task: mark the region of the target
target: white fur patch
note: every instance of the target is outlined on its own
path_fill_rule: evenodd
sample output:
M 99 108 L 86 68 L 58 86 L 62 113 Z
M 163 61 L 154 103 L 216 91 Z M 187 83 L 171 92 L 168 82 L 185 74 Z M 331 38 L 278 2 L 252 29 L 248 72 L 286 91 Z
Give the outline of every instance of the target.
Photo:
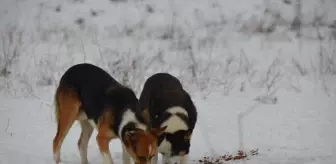
M 170 159 L 169 159 L 171 163 L 179 163 L 181 161 L 181 157 L 179 156 L 172 156 L 174 157 L 170 157 Z
M 121 132 L 125 125 L 126 125 L 131 122 L 133 122 L 137 124 L 137 128 L 144 130 L 148 129 L 147 128 L 146 125 L 139 122 L 136 118 L 135 113 L 134 113 L 129 109 L 127 109 L 123 114 L 121 123 L 120 124 L 119 130 L 118 132 L 120 136 L 121 134 Z
M 188 127 L 186 123 L 179 117 L 175 115 L 172 116 L 163 123 L 162 122 L 161 127 L 167 126 L 167 129 L 166 127 L 165 132 L 172 133 L 173 133 L 179 130 L 188 130 Z
M 170 164 L 170 159 L 168 155 L 163 155 L 162 158 L 162 163 L 165 164 Z
M 170 157 L 169 155 L 163 155 L 163 159 L 162 157 L 163 163 L 169 163 L 176 164 L 174 163 L 184 164 L 188 164 L 189 159 L 189 155 L 179 156 L 174 156 Z
M 157 164 L 158 162 L 158 153 L 156 153 L 156 154 L 151 160 L 151 164 Z
M 167 112 L 172 114 L 173 115 L 160 125 L 162 126 L 161 127 L 167 126 L 165 132 L 173 133 L 179 130 L 188 130 L 188 127 L 186 123 L 179 117 L 174 114 L 179 113 L 181 113 L 187 116 L 188 116 L 187 112 L 181 107 L 172 107 L 167 110 Z
M 177 106 L 167 109 L 168 114 L 169 113 L 173 115 L 160 125 L 162 126 L 161 127 L 167 126 L 165 132 L 173 133 L 179 130 L 188 130 L 188 125 L 179 117 L 174 114 L 179 113 L 181 113 L 185 115 L 185 116 L 189 116 L 188 115 L 187 111 L 184 108 Z M 162 157 L 163 163 L 175 163 L 182 162 L 179 164 L 187 164 L 188 161 L 185 160 L 188 160 L 187 156 L 180 158 L 182 157 L 178 156 L 170 158 L 172 146 L 171 143 L 164 139 L 161 143 L 158 148 L 158 151 L 165 154 L 166 155 Z
M 185 154 L 182 158 L 181 156 L 180 164 L 188 164 L 189 159 L 189 155 L 187 154 L 186 156 Z
M 168 109 L 167 108 L 167 112 L 172 114 L 181 113 L 187 116 L 188 116 L 188 115 L 187 111 L 183 108 L 179 106 L 174 106 L 176 107 L 172 107 Z
M 53 155 L 54 163 L 57 164 L 60 162 L 60 152 L 57 152 Z
M 97 126 L 94 121 L 95 120 L 89 119 L 88 119 L 87 114 L 86 116 L 85 112 L 82 111 L 78 114 L 77 119 L 77 120 L 81 121 L 84 120 L 88 120 L 89 123 L 92 127 L 96 129 L 97 127 Z
M 171 148 L 172 148 L 170 141 L 169 143 L 165 138 L 161 143 L 158 148 L 158 151 L 165 154 L 165 155 L 170 156 L 171 152 Z
M 85 112 L 81 111 L 77 116 L 77 120 L 87 120 L 88 118 Z
M 124 146 L 123 144 L 122 146 L 122 150 L 123 160 L 123 164 L 130 164 L 130 161 L 131 157 Z

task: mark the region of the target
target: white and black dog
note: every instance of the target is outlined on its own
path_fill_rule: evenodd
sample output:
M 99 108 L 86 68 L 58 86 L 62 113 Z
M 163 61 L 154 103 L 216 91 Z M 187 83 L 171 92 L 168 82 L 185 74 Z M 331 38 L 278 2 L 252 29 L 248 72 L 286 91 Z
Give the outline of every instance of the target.
M 187 164 L 188 160 L 191 138 L 193 130 L 197 121 L 197 110 L 189 94 L 184 89 L 180 81 L 175 77 L 167 73 L 157 73 L 148 78 L 144 85 L 140 98 L 140 104 L 143 111 L 151 128 L 167 127 L 162 135 L 160 135 L 158 141 L 158 152 L 162 154 L 163 158 L 162 160 L 164 164 L 178 163 Z M 158 159 L 158 153 L 151 162 L 156 164 Z

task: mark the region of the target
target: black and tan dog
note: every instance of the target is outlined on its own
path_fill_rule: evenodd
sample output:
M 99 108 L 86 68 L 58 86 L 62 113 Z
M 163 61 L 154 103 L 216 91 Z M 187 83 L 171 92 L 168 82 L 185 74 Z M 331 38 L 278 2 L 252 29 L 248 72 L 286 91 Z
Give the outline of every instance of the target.
M 62 143 L 64 139 L 75 120 L 79 121 L 82 131 L 78 142 L 78 146 L 81 158 L 81 164 L 88 164 L 87 155 L 88 142 L 95 127 L 98 132 L 96 138 L 98 146 L 102 155 L 104 164 L 111 164 L 113 163 L 109 148 L 109 141 L 116 138 L 120 138 L 123 145 L 123 153 L 124 163 L 130 164 L 130 155 L 136 164 L 148 164 L 157 151 L 157 138 L 166 128 L 148 129 L 141 111 L 139 102 L 136 96 L 132 90 L 120 84 L 110 76 L 107 72 L 100 68 L 91 64 L 85 63 L 72 66 L 68 69 L 61 78 L 59 85 L 56 91 L 55 97 L 57 128 L 57 133 L 53 141 L 53 148 L 54 162 L 60 163 L 60 151 Z
M 149 126 L 153 128 L 158 128 L 167 126 L 164 133 L 160 135 L 158 142 L 158 152 L 162 153 L 163 158 L 162 160 L 164 164 L 176 163 L 187 164 L 188 160 L 191 136 L 197 120 L 197 112 L 193 102 L 189 94 L 183 89 L 182 85 L 178 79 L 171 75 L 166 73 L 157 73 L 148 78 L 144 85 L 140 98 L 141 108 L 147 117 L 147 121 L 149 121 Z M 153 159 L 153 163 L 157 164 L 158 156 L 156 155 Z

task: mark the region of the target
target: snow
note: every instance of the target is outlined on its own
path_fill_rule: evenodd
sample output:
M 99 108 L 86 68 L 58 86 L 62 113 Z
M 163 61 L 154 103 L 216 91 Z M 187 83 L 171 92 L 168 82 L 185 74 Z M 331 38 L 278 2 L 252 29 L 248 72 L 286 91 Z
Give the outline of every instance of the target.
M 56 131 L 53 110 L 53 95 L 60 76 L 67 68 L 76 63 L 85 62 L 96 64 L 109 71 L 116 79 L 132 87 L 139 94 L 147 77 L 156 72 L 167 71 L 178 77 L 191 94 L 199 113 L 199 119 L 193 135 L 190 164 L 206 155 L 214 156 L 244 150 L 259 149 L 259 155 L 250 157 L 245 164 L 332 164 L 336 162 L 336 128 L 336 100 L 336 56 L 336 29 L 330 27 L 336 19 L 336 2 L 332 0 L 302 0 L 302 38 L 298 40 L 294 31 L 288 29 L 295 16 L 294 1 L 289 5 L 277 0 L 207 0 L 127 0 L 123 1 L 97 0 L 93 1 L 79 0 L 48 1 L 44 0 L 1 0 L 0 11 L 0 72 L 8 59 L 3 58 L 3 51 L 12 54 L 17 50 L 20 55 L 8 65 L 9 76 L 0 75 L 0 164 L 18 163 L 39 164 L 52 162 L 52 141 Z M 61 152 L 63 163 L 81 163 L 77 148 L 80 128 L 76 122 L 65 139 Z M 101 163 L 102 161 L 95 139 L 95 131 L 89 143 L 88 158 L 90 163 Z M 114 140 L 109 144 L 113 160 L 117 163 L 122 163 L 120 141 Z M 256 32 L 259 27 L 267 28 L 275 21 L 278 27 L 271 33 Z M 321 20 L 322 26 L 317 29 L 311 25 L 316 16 L 324 15 Z M 82 25 L 74 23 L 80 18 L 84 20 Z M 12 30 L 14 37 L 9 38 L 8 33 Z M 243 161 L 230 161 L 226 163 L 242 163 Z M 23 35 L 21 41 L 18 36 L 22 30 Z M 280 14 L 280 18 L 274 19 L 276 14 Z M 92 11 L 96 12 L 96 16 L 92 16 Z M 318 39 L 319 32 L 323 40 Z M 60 5 L 60 12 L 55 11 Z M 195 77 L 192 69 L 196 70 Z M 8 42 L 14 38 L 15 42 Z
M 243 118 L 243 145 L 246 150 L 259 148 L 259 156 L 252 157 L 247 164 L 262 163 L 306 163 L 313 164 L 318 163 L 329 164 L 334 163 L 336 159 L 333 151 L 335 148 L 336 142 L 334 138 L 335 130 L 334 126 L 336 113 L 334 109 L 336 103 L 333 98 L 328 98 L 323 92 L 315 93 L 294 94 L 289 92 L 283 92 L 278 94 L 279 103 L 275 105 L 260 104 L 242 94 L 230 97 L 223 97 L 212 95 L 206 100 L 196 96 L 194 99 L 199 110 L 200 118 L 193 136 L 191 152 L 192 157 L 191 160 L 196 160 L 213 151 L 219 155 L 229 152 L 234 152 L 239 149 L 238 125 L 237 123 L 238 115 L 245 112 L 250 108 L 254 106 L 254 110 Z M 47 163 L 51 161 L 51 142 L 55 134 L 56 126 L 52 113 L 53 109 L 43 101 L 35 99 L 7 99 L 1 98 L 1 119 L 0 129 L 3 129 L 0 142 L 1 146 L 0 155 L 1 163 Z M 80 159 L 76 144 L 79 137 L 80 129 L 79 125 L 75 124 L 65 140 L 62 149 L 62 157 L 65 163 L 79 163 Z M 97 163 L 101 162 L 100 155 L 94 137 L 92 137 L 89 144 L 89 153 L 88 157 L 90 162 Z M 109 144 L 113 156 L 116 161 L 121 162 L 121 151 L 120 142 L 116 140 Z

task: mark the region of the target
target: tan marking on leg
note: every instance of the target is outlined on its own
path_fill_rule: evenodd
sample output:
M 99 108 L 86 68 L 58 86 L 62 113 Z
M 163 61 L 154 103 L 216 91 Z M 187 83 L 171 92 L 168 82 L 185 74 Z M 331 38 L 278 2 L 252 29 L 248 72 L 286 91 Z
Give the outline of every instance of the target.
M 57 105 L 56 109 L 57 117 L 57 132 L 55 137 L 54 138 L 53 143 L 53 147 L 54 159 L 56 163 L 60 163 L 60 150 L 64 139 L 68 132 L 72 126 L 79 112 L 80 102 L 80 101 L 75 92 L 69 89 L 66 89 L 58 88 L 58 90 L 56 93 L 55 98 Z
M 111 138 L 106 137 L 102 136 L 99 136 L 99 133 L 96 138 L 98 145 L 99 148 L 102 155 L 103 161 L 104 164 L 113 164 L 112 158 L 110 152 L 109 147 L 109 143 L 111 139 Z
M 81 164 L 88 164 L 87 154 L 88 144 L 88 143 L 93 131 L 93 128 L 87 120 L 80 121 L 80 125 L 82 130 L 80 137 L 78 141 L 78 147 L 80 154 L 81 160 Z
M 113 127 L 114 121 L 114 116 L 111 110 L 105 110 L 102 115 L 100 119 L 99 120 L 97 127 L 98 133 L 99 136 L 103 136 L 104 137 L 113 139 L 117 138 L 117 135 L 112 131 L 111 127 Z
M 105 110 L 100 118 L 97 126 L 98 132 L 98 134 L 96 138 L 97 140 L 98 145 L 104 161 L 104 164 L 111 164 L 113 163 L 109 148 L 109 144 L 110 140 L 117 138 L 117 135 L 112 131 L 111 127 L 113 127 L 114 116 L 112 112 L 109 110 Z

